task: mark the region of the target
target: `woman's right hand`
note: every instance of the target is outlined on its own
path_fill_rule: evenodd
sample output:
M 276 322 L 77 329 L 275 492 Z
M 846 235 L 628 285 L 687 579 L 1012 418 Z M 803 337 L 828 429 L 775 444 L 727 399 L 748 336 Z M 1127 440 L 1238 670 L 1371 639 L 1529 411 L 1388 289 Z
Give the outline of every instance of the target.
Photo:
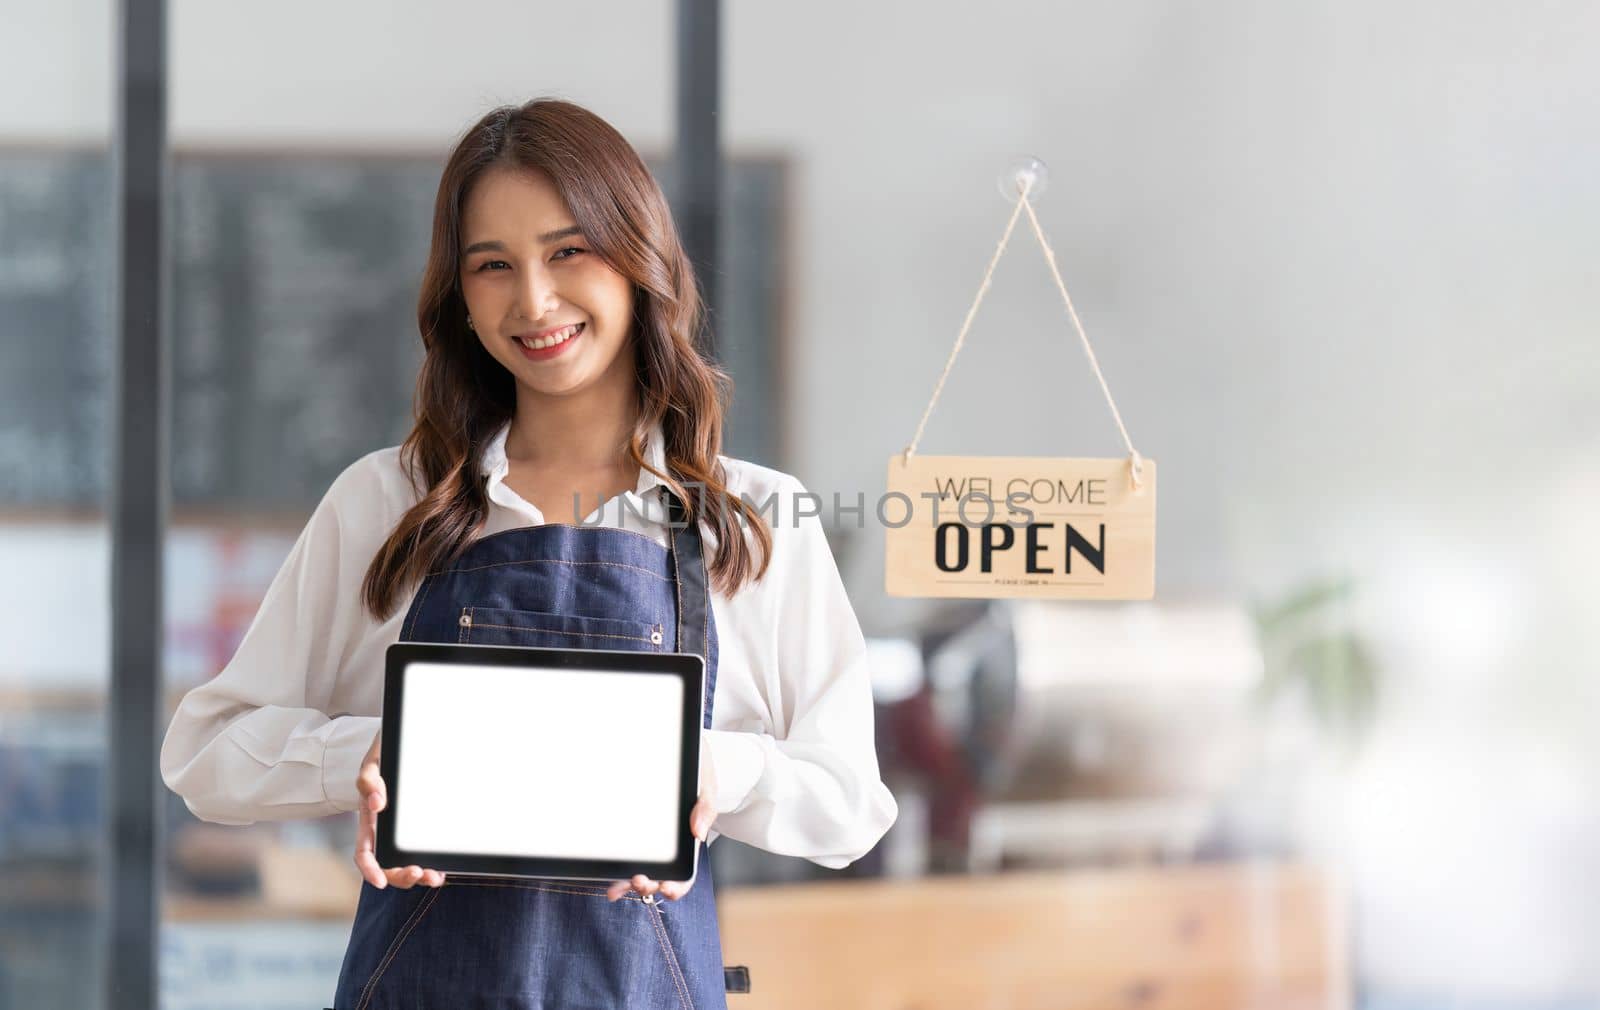
M 386 806 L 386 788 L 380 773 L 381 732 L 376 736 L 362 764 L 357 781 L 361 802 L 358 811 L 358 828 L 354 860 L 364 879 L 376 888 L 381 889 L 389 885 L 407 889 L 418 883 L 436 887 L 445 884 L 445 873 L 413 865 L 401 868 L 385 869 L 380 867 L 375 854 L 376 817 Z

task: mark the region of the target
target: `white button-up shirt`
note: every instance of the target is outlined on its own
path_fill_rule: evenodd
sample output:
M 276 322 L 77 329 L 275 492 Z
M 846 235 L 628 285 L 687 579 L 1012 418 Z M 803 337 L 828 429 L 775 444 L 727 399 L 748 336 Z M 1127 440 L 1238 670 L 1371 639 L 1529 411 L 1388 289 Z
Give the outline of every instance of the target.
M 380 727 L 386 648 L 397 641 L 407 606 L 377 623 L 362 605 L 361 584 L 373 555 L 418 497 L 393 446 L 364 456 L 341 473 L 318 505 L 272 582 L 237 652 L 217 676 L 185 694 L 172 721 L 160 753 L 163 779 L 202 819 L 227 824 L 325 816 L 358 808 L 358 768 Z M 722 834 L 775 853 L 806 858 L 824 867 L 841 868 L 871 850 L 898 815 L 896 801 L 879 777 L 865 641 L 817 517 L 796 518 L 795 498 L 805 490 L 795 477 L 745 461 L 722 457 L 728 489 L 758 506 L 777 495 L 767 576 L 728 595 L 710 591 L 720 650 L 711 729 L 702 731 L 701 760 L 712 765 L 717 785 L 712 840 Z M 505 484 L 507 426 L 488 444 L 481 459 L 490 504 L 484 535 L 545 522 L 538 510 Z M 588 525 L 623 526 L 667 542 L 657 477 L 642 468 L 637 488 L 606 501 L 583 521 Z M 645 446 L 652 466 L 665 469 L 659 428 Z M 705 536 L 708 559 L 716 543 Z

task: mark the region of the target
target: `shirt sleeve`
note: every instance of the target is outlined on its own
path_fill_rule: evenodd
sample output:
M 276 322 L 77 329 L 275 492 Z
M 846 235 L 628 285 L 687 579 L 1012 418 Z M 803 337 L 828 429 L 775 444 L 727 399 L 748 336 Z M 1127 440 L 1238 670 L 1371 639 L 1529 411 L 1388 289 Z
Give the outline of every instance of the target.
M 778 521 L 772 523 L 773 555 L 766 579 L 737 591 L 741 618 L 759 621 L 772 647 L 752 654 L 777 669 L 753 672 L 759 681 L 776 687 L 769 703 L 780 724 L 776 732 L 704 731 L 703 752 L 714 765 L 717 789 L 712 799 L 718 814 L 712 831 L 778 854 L 802 857 L 832 870 L 845 867 L 870 851 L 894 823 L 898 812 L 895 798 L 881 779 L 874 738 L 874 713 L 865 640 L 820 523 L 814 515 L 794 520 L 791 504 L 805 489 L 791 477 L 782 489 Z
M 380 715 L 329 714 L 343 660 L 350 652 L 354 637 L 372 621 L 361 609 L 360 584 L 382 531 L 375 500 L 377 481 L 369 458 L 347 467 L 317 506 L 267 590 L 260 607 L 232 659 L 213 679 L 190 690 L 181 700 L 164 739 L 159 760 L 163 779 L 201 820 L 238 825 L 259 821 L 321 817 L 356 809 L 360 797 L 355 782 L 362 761 L 381 725 Z

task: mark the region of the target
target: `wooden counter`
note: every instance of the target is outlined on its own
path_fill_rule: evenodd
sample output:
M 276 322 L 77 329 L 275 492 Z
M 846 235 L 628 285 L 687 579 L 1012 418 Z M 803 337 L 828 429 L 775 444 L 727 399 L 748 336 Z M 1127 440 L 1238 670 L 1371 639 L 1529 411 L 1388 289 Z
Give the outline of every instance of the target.
M 730 1010 L 1111 1010 L 1345 1010 L 1350 1004 L 1343 919 L 1334 890 L 1316 870 L 1297 866 L 1218 864 L 1158 868 L 931 878 L 904 882 L 857 881 L 734 890 L 718 895 L 725 962 L 750 966 L 751 994 L 730 996 Z
M 725 963 L 750 967 L 751 993 L 730 995 L 730 1010 L 1204 1010 L 1348 1010 L 1350 1002 L 1344 919 L 1338 887 L 1313 868 L 1295 865 L 1197 864 L 1165 867 L 935 877 L 909 881 L 848 880 L 767 887 L 728 888 L 717 895 Z M 264 893 L 258 898 L 231 900 L 168 897 L 165 916 L 173 922 L 293 919 L 350 922 L 360 885 L 353 868 L 330 853 L 269 849 L 262 862 Z

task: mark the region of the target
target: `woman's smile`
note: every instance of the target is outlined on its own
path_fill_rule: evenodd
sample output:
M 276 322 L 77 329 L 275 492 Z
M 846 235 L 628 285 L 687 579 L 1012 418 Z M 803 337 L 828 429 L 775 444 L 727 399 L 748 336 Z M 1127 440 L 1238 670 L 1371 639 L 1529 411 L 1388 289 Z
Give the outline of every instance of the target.
M 560 355 L 573 345 L 586 328 L 586 324 L 581 323 L 544 331 L 532 331 L 513 337 L 525 358 L 536 361 L 545 361 Z

